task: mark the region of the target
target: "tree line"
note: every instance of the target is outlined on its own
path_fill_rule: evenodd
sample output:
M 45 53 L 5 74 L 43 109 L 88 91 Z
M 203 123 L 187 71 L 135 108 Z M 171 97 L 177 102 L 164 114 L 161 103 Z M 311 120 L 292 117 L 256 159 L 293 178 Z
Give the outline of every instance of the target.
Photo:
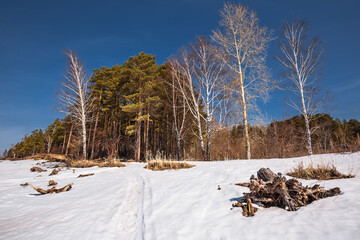
M 360 123 L 356 120 L 335 120 L 326 114 L 317 114 L 319 109 L 316 91 L 316 82 L 319 78 L 323 55 L 323 47 L 318 37 L 311 38 L 307 36 L 307 22 L 295 20 L 284 24 L 279 39 L 279 54 L 276 58 L 282 67 L 282 76 L 288 90 L 293 93 L 289 102 L 301 115 L 268 124 L 260 124 L 257 104 L 259 100 L 266 101 L 270 91 L 278 87 L 278 83 L 274 81 L 266 64 L 267 50 L 270 43 L 274 38 L 272 31 L 260 24 L 256 13 L 241 5 L 225 4 L 220 13 L 221 19 L 218 29 L 214 30 L 210 37 L 197 37 L 195 42 L 183 47 L 163 65 L 158 65 L 154 55 L 148 54 L 142 52 L 120 65 L 95 69 L 91 77 L 87 77 L 82 63 L 73 51 L 67 51 L 67 68 L 59 99 L 61 106 L 60 111 L 66 114 L 65 119 L 58 119 L 43 131 L 35 130 L 4 154 L 10 157 L 23 157 L 45 152 L 65 154 L 75 159 L 121 158 L 143 160 L 160 153 L 170 158 L 212 160 L 247 158 L 291 157 L 307 154 L 359 150 Z
M 249 130 L 249 134 L 253 148 L 253 158 L 257 159 L 268 158 L 283 158 L 307 155 L 306 140 L 304 137 L 305 125 L 304 119 L 300 114 L 291 118 L 278 121 L 274 121 L 265 126 L 255 125 L 250 126 Z M 4 156 L 10 158 L 19 158 L 34 155 L 40 153 L 45 153 L 66 154 L 76 158 L 81 156 L 79 133 L 71 129 L 71 120 L 65 118 L 61 120 L 56 119 L 45 131 L 39 130 L 33 131 L 30 135 L 26 135 L 21 142 L 17 143 L 14 147 L 5 152 Z M 315 154 L 342 152 L 350 152 L 359 151 L 360 147 L 360 122 L 354 119 L 348 120 L 333 119 L 329 114 L 316 114 L 316 118 L 311 122 L 313 150 Z M 241 159 L 246 157 L 245 143 L 243 136 L 243 125 L 240 124 L 231 128 L 225 128 L 215 133 L 212 139 L 211 160 Z M 201 159 L 202 156 L 198 141 L 189 132 L 188 139 L 181 140 L 182 156 L 187 159 Z M 167 139 L 163 134 L 162 148 L 151 146 L 150 152 L 162 151 L 170 157 L 177 156 L 177 143 L 176 134 L 169 132 L 170 136 Z M 104 146 L 107 144 L 96 143 L 93 157 L 106 157 L 111 156 L 108 151 L 117 151 L 116 146 L 114 150 Z M 119 142 L 119 149 L 125 150 L 127 146 L 129 149 L 128 156 L 124 152 L 117 155 L 126 158 L 132 158 L 133 147 L 124 145 Z M 98 134 L 107 142 L 114 144 L 107 136 L 103 136 L 103 130 Z M 71 130 L 73 132 L 71 137 L 69 138 Z

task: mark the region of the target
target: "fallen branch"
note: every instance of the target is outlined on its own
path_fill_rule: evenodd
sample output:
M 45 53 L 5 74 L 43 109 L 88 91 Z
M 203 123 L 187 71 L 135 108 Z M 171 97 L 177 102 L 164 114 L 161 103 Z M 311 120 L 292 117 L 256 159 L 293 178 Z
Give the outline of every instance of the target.
M 48 171 L 39 167 L 33 167 L 29 170 L 32 172 L 45 172 Z
M 78 177 L 78 178 L 90 176 L 94 175 L 94 173 L 90 173 L 88 174 L 80 174 Z
M 58 189 L 57 190 L 55 186 L 50 189 L 46 190 L 45 190 L 41 188 L 36 187 L 31 184 L 30 185 L 32 188 L 41 194 L 51 194 L 55 192 L 55 193 L 59 193 L 63 192 L 68 191 L 72 188 L 73 183 L 69 184 L 63 187 L 63 188 Z

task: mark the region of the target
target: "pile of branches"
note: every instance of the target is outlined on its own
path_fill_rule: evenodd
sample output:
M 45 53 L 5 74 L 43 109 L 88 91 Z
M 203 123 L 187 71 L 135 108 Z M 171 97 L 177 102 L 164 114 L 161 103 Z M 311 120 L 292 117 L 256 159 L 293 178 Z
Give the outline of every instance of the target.
M 295 178 L 287 180 L 281 173 L 276 174 L 268 168 L 261 168 L 257 173 L 257 178 L 255 178 L 253 174 L 250 179 L 250 184 L 248 185 L 250 189 L 250 193 L 244 193 L 244 198 L 232 206 L 237 207 L 242 207 L 250 202 L 256 203 L 265 207 L 277 206 L 288 211 L 297 211 L 300 207 L 305 206 L 316 200 L 337 195 L 341 193 L 340 189 L 337 187 L 327 190 L 321 187 L 317 184 L 312 187 L 304 186 Z M 246 186 L 246 184 L 240 184 L 238 185 Z M 249 198 L 252 201 L 248 201 Z

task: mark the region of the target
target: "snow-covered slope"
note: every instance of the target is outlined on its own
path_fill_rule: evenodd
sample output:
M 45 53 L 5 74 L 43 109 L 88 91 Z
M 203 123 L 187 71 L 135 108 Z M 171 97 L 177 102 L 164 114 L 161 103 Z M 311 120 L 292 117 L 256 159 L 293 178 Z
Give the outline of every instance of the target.
M 327 188 L 340 187 L 342 195 L 319 200 L 295 212 L 290 212 L 277 208 L 260 209 L 253 218 L 243 217 L 240 208 L 230 210 L 232 204 L 249 189 L 234 185 L 235 183 L 248 181 L 249 177 L 262 167 L 269 167 L 275 172 L 284 173 L 302 161 L 306 163 L 313 162 L 334 163 L 340 171 L 358 173 L 360 166 L 360 153 L 344 154 L 334 154 L 288 159 L 254 160 L 242 160 L 219 162 L 194 162 L 195 168 L 172 171 L 155 172 L 144 169 L 143 163 L 127 163 L 125 168 L 92 168 L 61 171 L 58 175 L 48 176 L 51 171 L 43 173 L 33 173 L 28 170 L 40 161 L 25 160 L 12 162 L 8 161 L 0 161 L 0 239 L 167 239 L 322 239 L 358 239 L 360 230 L 360 175 L 353 179 L 321 181 L 313 180 L 309 181 L 301 180 L 305 185 L 319 184 Z M 71 191 L 57 194 L 39 195 L 30 186 L 23 188 L 19 184 L 27 182 L 45 188 L 50 179 L 56 180 L 59 188 L 71 182 L 75 183 Z M 81 173 L 93 173 L 94 177 L 76 178 Z M 217 190 L 217 185 L 221 185 L 221 191 Z

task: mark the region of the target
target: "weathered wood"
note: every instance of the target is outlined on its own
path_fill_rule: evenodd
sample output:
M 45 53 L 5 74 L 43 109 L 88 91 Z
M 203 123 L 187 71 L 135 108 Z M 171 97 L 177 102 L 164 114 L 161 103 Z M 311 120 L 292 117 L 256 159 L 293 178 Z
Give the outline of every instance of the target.
M 271 181 L 276 177 L 278 176 L 274 173 L 268 168 L 262 168 L 257 172 L 257 176 L 259 180 L 260 179 L 264 181 Z
M 44 194 L 51 194 L 55 192 L 56 193 L 58 193 L 68 191 L 72 188 L 73 183 L 69 184 L 63 187 L 63 188 L 58 189 L 57 190 L 55 186 L 50 189 L 45 190 L 41 188 L 33 186 L 34 185 L 30 184 L 32 188 L 38 192 L 43 195 Z
M 54 189 L 54 192 L 57 193 L 68 191 L 72 188 L 73 183 L 72 183 L 70 184 L 69 184 L 65 186 L 62 188 L 58 189 Z
M 235 183 L 235 185 L 240 186 L 246 187 L 250 187 L 250 183 Z
M 88 174 L 80 174 L 78 177 L 78 178 L 90 176 L 94 175 L 94 173 L 90 173 Z
M 48 171 L 39 167 L 33 167 L 29 170 L 32 172 L 45 172 Z
M 55 180 L 50 180 L 48 184 L 48 186 L 53 186 L 57 185 L 57 182 L 53 181 Z
M 244 193 L 244 198 L 233 206 L 236 207 L 243 207 L 242 203 L 248 202 L 249 199 L 253 203 L 259 203 L 265 207 L 277 206 L 283 208 L 288 211 L 297 211 L 300 207 L 305 206 L 316 200 L 337 195 L 341 193 L 340 189 L 338 187 L 326 190 L 319 185 L 315 185 L 311 187 L 304 187 L 296 178 L 287 180 L 281 173 L 275 174 L 269 169 L 261 168 L 257 173 L 258 178 L 251 176 L 249 185 L 250 193 Z M 244 210 L 244 214 L 248 216 L 249 209 Z M 247 186 L 247 184 L 235 184 L 242 186 Z
M 54 169 L 53 169 L 53 171 L 48 175 L 50 176 L 58 174 L 58 172 L 61 170 L 59 169 L 60 170 Z

